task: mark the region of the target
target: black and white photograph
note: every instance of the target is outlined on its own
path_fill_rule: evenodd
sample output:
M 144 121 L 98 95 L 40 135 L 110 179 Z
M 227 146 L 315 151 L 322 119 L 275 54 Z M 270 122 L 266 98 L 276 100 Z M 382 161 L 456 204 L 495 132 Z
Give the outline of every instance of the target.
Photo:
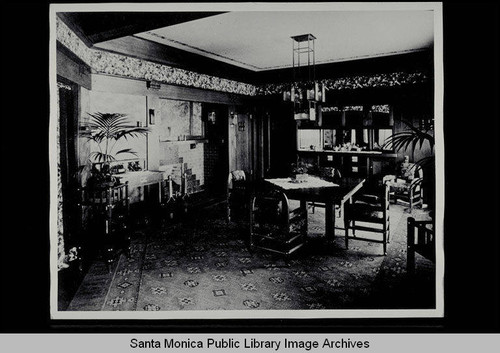
M 50 4 L 49 84 L 50 88 L 50 314 L 52 319 L 411 318 L 442 318 L 444 313 L 444 269 L 446 258 L 443 245 L 444 194 L 443 83 L 443 16 L 441 3 L 262 3 Z

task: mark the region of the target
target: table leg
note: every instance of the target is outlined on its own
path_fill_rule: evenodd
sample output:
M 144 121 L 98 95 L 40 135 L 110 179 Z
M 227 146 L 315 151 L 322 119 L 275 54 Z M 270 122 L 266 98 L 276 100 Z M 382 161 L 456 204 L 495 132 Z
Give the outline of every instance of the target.
M 335 207 L 333 203 L 328 201 L 325 205 L 325 234 L 328 238 L 333 240 L 335 236 Z
M 306 222 L 305 226 L 306 232 L 308 232 L 308 228 L 307 209 L 307 201 L 305 200 L 300 200 L 300 206 L 301 210 L 305 210 L 306 214 L 306 218 L 305 221 Z

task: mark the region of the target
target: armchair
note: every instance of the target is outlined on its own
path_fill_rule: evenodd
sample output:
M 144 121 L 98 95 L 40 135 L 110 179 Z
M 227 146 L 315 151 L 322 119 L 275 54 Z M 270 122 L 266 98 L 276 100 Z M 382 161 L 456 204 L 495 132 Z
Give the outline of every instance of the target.
M 277 253 L 287 257 L 302 247 L 305 243 L 305 238 L 307 234 L 307 210 L 304 204 L 292 211 L 287 197 L 283 192 L 276 190 L 272 190 L 267 192 L 261 192 L 252 198 L 250 218 L 250 248 L 258 248 Z
M 389 200 L 388 202 L 389 187 L 386 183 L 381 186 L 364 186 L 363 189 L 344 205 L 344 211 L 345 245 L 349 249 L 349 239 L 373 242 L 383 244 L 383 254 L 387 255 L 387 243 L 389 243 L 390 230 L 389 209 Z M 360 237 L 355 234 L 357 230 L 368 232 L 382 233 L 382 239 L 376 239 Z M 349 233 L 350 229 L 352 232 L 352 237 Z
M 383 182 L 389 184 L 389 196 L 391 201 L 395 203 L 400 202 L 406 205 L 411 209 L 416 205 L 423 203 L 423 189 L 422 185 L 423 177 L 423 169 L 417 164 L 408 162 L 408 157 L 406 156 L 398 171 L 397 175 L 388 175 L 383 177 Z

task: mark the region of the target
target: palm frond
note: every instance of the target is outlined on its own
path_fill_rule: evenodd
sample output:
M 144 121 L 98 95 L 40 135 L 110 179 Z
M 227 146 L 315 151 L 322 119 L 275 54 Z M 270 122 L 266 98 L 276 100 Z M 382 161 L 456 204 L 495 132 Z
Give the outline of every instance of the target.
M 135 137 L 144 136 L 148 133 L 149 133 L 149 129 L 148 128 L 138 127 L 132 127 L 134 128 L 123 129 L 117 132 L 113 137 L 113 139 L 117 140 L 121 138 Z
M 418 144 L 420 149 L 427 140 L 432 150 L 434 146 L 434 136 L 433 136 L 425 131 L 422 131 L 416 128 L 411 124 L 403 120 L 409 129 L 407 130 L 398 132 L 390 136 L 386 139 L 384 143 L 383 148 L 393 148 L 396 150 L 405 150 L 411 146 L 411 150 L 414 152 Z
M 427 156 L 429 157 L 425 157 L 415 162 L 415 165 L 424 168 L 430 167 L 435 165 L 435 157 L 433 156 Z
M 113 148 L 108 143 L 112 140 L 117 141 L 122 138 L 126 140 L 129 138 L 143 136 L 149 133 L 149 128 L 131 126 L 126 114 L 116 113 L 107 113 L 98 112 L 94 113 L 88 113 L 90 120 L 84 125 L 86 129 L 81 131 L 80 136 L 87 138 L 89 140 L 96 142 L 99 147 L 101 143 L 106 142 L 103 152 L 92 152 L 89 157 L 95 161 L 100 162 L 110 162 L 116 160 L 111 154 Z M 124 149 L 114 154 L 128 153 L 138 155 L 130 149 Z
M 116 152 L 115 155 L 122 154 L 126 154 L 124 153 L 131 154 L 132 154 L 136 156 L 138 155 L 137 152 L 136 152 L 129 148 L 125 149 L 123 149 Z
M 426 131 L 421 131 L 423 130 L 418 129 L 410 123 L 405 120 L 401 120 L 415 135 L 419 137 L 420 144 L 420 148 L 421 148 L 424 142 L 428 141 L 431 147 L 432 149 L 435 143 L 434 136 L 430 134 Z
M 117 159 L 113 156 L 109 154 L 97 151 L 96 151 L 89 153 L 89 158 L 91 161 L 99 163 L 104 162 L 104 163 L 108 162 L 112 162 L 116 160 Z

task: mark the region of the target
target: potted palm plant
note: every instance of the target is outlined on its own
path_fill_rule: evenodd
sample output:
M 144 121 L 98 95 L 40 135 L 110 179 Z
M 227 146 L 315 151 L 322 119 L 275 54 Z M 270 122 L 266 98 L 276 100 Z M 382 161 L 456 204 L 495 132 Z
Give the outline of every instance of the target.
M 433 190 L 434 186 L 429 177 L 429 175 L 433 175 L 434 171 L 435 163 L 434 150 L 435 140 L 434 136 L 430 133 L 431 127 L 427 130 L 421 130 L 415 127 L 411 123 L 404 120 L 400 120 L 407 126 L 407 129 L 393 134 L 387 138 L 382 148 L 392 148 L 396 151 L 406 151 L 409 147 L 414 154 L 418 145 L 420 151 L 426 142 L 429 144 L 430 151 L 430 155 L 424 157 L 414 162 L 414 164 L 411 168 L 421 167 L 424 171 L 424 182 L 427 190 Z M 427 194 L 432 196 L 432 192 Z M 433 204 L 433 199 L 430 200 Z
M 98 149 L 89 154 L 87 165 L 80 167 L 83 169 L 90 166 L 91 170 L 91 175 L 87 182 L 87 186 L 96 188 L 112 186 L 116 183 L 116 179 L 112 176 L 111 171 L 110 164 L 117 160 L 116 156 L 124 154 L 131 154 L 137 156 L 137 153 L 130 148 L 121 149 L 117 151 L 114 151 L 117 141 L 124 139 L 135 138 L 140 136 L 144 136 L 149 132 L 148 128 L 129 125 L 125 114 L 115 113 L 105 113 L 97 112 L 92 114 L 88 113 L 90 120 L 84 125 L 80 135 L 88 140 L 94 142 Z
M 415 162 L 414 164 L 422 167 L 434 165 L 434 153 L 433 153 L 435 142 L 434 136 L 428 132 L 430 130 L 423 131 L 415 127 L 410 123 L 404 120 L 400 120 L 409 128 L 406 130 L 395 133 L 388 137 L 385 142 L 383 148 L 392 148 L 397 151 L 406 149 L 411 146 L 411 150 L 414 154 L 417 144 L 421 150 L 426 141 L 428 142 L 432 153 L 432 155 L 423 158 Z

